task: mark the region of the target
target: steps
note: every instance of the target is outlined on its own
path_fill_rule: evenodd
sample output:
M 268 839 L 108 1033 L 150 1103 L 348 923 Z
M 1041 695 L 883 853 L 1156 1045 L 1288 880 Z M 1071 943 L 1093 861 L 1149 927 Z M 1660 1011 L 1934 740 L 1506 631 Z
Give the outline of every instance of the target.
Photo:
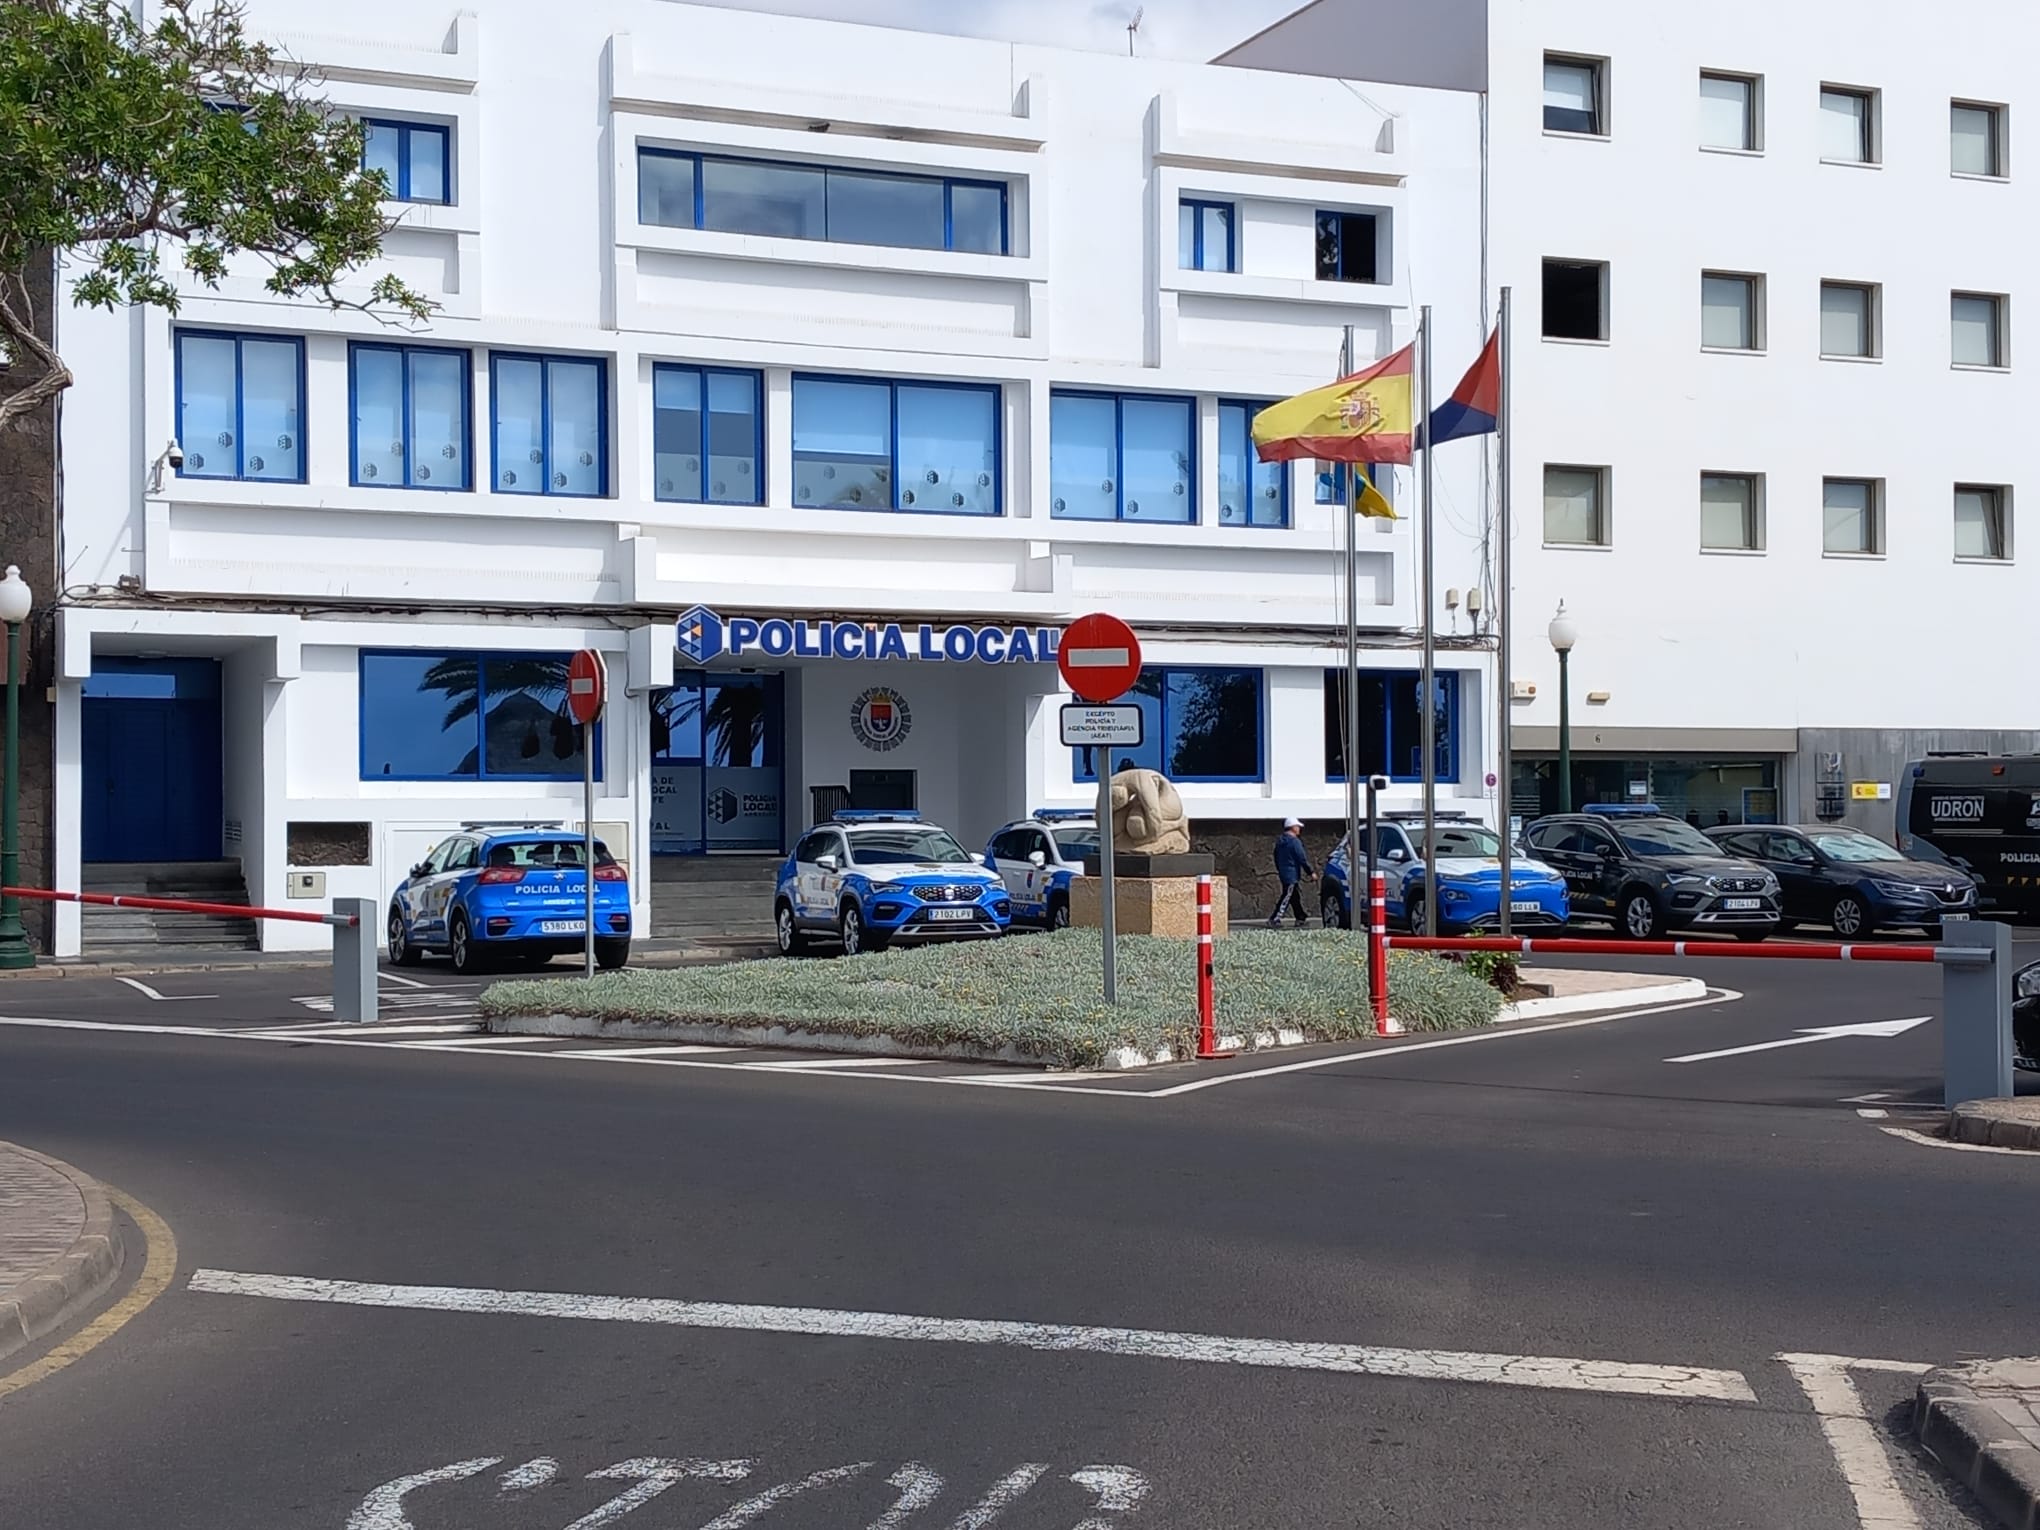
M 95 953 L 126 948 L 252 950 L 259 946 L 255 921 L 250 917 L 193 914 L 87 904 L 82 907 L 82 950 Z M 247 906 L 249 901 L 239 861 L 88 863 L 81 868 L 81 891 Z
M 772 897 L 784 855 L 735 854 L 654 858 L 651 862 L 651 937 L 691 940 L 705 943 L 768 941 L 773 938 Z

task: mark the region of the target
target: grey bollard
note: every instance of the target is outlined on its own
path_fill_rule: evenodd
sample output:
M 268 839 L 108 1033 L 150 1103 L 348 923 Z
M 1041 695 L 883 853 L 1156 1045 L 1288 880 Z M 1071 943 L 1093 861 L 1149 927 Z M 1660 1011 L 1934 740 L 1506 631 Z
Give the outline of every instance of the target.
M 333 955 L 333 1015 L 337 1022 L 373 1023 L 378 1019 L 378 984 L 379 932 L 373 900 L 361 898 L 341 898 L 334 901 L 333 913 L 339 917 L 356 916 L 355 925 L 337 924 L 334 928 Z
M 2013 1092 L 2012 1045 L 2013 964 L 2009 929 L 2002 923 L 1974 920 L 1945 925 L 1943 947 L 1988 951 L 1992 959 L 1943 962 L 1944 1103 L 1950 1107 L 1972 1100 L 2010 1097 Z

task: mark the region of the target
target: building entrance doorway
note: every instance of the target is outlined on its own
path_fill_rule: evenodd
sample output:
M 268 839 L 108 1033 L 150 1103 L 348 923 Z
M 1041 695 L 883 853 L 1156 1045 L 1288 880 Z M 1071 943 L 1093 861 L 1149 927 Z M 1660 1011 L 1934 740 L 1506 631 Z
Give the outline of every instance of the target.
M 778 852 L 784 849 L 783 676 L 772 674 L 684 674 L 672 688 L 652 692 L 651 809 L 650 846 L 653 855 L 698 855 L 717 852 Z

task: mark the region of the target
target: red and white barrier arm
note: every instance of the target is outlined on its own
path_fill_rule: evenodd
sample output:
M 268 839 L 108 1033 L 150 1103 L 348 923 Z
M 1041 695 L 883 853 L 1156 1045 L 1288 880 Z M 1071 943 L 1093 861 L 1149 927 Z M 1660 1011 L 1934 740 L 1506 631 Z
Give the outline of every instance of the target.
M 0 895 L 34 900 L 144 909 L 156 911 L 265 919 L 353 928 L 360 924 L 358 916 L 300 910 L 288 910 L 140 896 L 61 891 L 27 887 L 0 887 Z
M 1637 940 L 1569 938 L 1435 937 L 1388 935 L 1384 943 L 1393 949 L 1440 952 L 1494 952 L 1524 955 L 1656 956 L 1660 957 L 1969 964 L 1990 962 L 1990 953 L 1980 948 L 1921 944 L 1753 943 L 1707 940 Z

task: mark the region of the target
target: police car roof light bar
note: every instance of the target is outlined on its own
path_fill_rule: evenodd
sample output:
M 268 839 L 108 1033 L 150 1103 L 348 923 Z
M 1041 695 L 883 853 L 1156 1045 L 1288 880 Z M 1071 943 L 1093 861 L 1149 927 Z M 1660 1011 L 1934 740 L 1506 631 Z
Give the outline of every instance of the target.
M 1637 818 L 1666 816 L 1657 805 L 1650 803 L 1593 803 L 1585 805 L 1583 812 L 1596 816 Z
M 1396 809 L 1377 815 L 1393 822 L 1422 821 L 1426 815 L 1421 809 Z M 1466 822 L 1473 816 L 1462 810 L 1440 810 L 1433 811 L 1432 818 L 1438 822 Z
M 1086 821 L 1095 820 L 1095 808 L 1040 808 L 1033 811 L 1030 816 L 1035 820 L 1045 822 Z
M 846 824 L 871 823 L 920 822 L 923 816 L 916 810 L 866 810 L 846 809 L 835 812 L 832 816 L 832 821 Z
M 499 830 L 515 831 L 522 830 L 558 830 L 564 828 L 564 821 L 556 819 L 545 821 L 501 821 L 487 820 L 462 822 L 462 831 Z

